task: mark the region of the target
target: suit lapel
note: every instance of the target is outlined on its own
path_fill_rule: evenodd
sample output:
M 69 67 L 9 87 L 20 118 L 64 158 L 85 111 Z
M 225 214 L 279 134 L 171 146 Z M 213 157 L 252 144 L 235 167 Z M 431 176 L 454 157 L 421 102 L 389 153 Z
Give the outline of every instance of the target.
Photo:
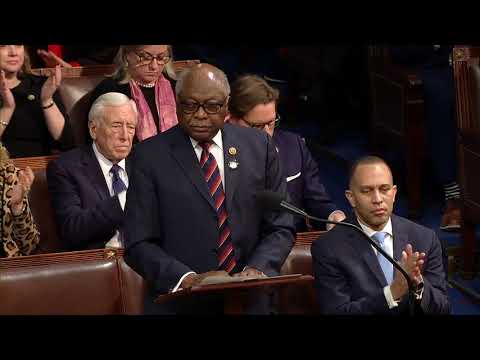
M 183 131 L 181 128 L 177 127 L 177 129 L 172 133 L 172 137 L 170 141 L 170 149 L 173 156 L 189 180 L 197 190 L 211 206 L 216 212 L 216 208 L 214 204 L 213 199 L 208 190 L 204 176 L 200 167 L 199 162 L 189 138 Z
M 234 166 L 241 165 L 239 160 L 238 160 L 241 155 L 241 149 L 239 149 L 238 144 L 234 139 L 230 130 L 230 125 L 226 124 L 222 132 L 224 159 L 225 190 L 226 202 L 227 210 L 230 214 L 234 194 L 240 177 L 242 167 L 240 166 L 234 168 Z M 228 149 L 235 149 L 236 154 L 232 155 Z M 231 162 L 233 166 L 229 166 Z
M 85 145 L 83 153 L 82 165 L 86 174 L 91 181 L 98 194 L 101 199 L 106 199 L 110 196 L 107 183 L 103 174 L 99 163 L 91 146 L 92 145 Z
M 392 230 L 394 239 L 393 240 L 394 259 L 400 262 L 401 258 L 401 254 L 408 242 L 408 237 L 407 232 L 402 229 L 398 218 L 392 214 Z
M 353 230 L 350 234 L 352 246 L 356 249 L 359 254 L 368 267 L 372 272 L 376 279 L 378 280 L 382 287 L 387 286 L 387 282 L 385 276 L 375 253 L 370 243 L 360 234 Z M 347 221 L 358 226 L 360 226 L 356 219 L 351 219 Z

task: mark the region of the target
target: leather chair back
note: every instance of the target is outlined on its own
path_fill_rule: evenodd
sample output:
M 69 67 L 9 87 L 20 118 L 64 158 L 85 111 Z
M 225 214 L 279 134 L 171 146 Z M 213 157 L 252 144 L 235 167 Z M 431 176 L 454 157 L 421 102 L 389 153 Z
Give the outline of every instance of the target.
M 57 229 L 49 194 L 46 173 L 46 169 L 48 162 L 58 157 L 58 154 L 49 156 L 22 158 L 11 159 L 17 168 L 23 169 L 28 166 L 32 169 L 35 175 L 35 179 L 32 185 L 29 195 L 29 202 L 33 217 L 40 233 L 40 241 L 34 253 L 47 253 L 64 251 L 66 248 L 59 238 L 57 233 Z
M 127 314 L 132 315 L 143 314 L 143 304 L 144 284 L 142 278 L 124 263 L 121 250 L 105 249 L 92 250 L 51 254 L 44 254 L 14 258 L 6 258 L 0 259 L 0 292 L 2 296 L 0 303 L 0 315 L 114 315 Z
M 318 306 L 316 302 L 313 284 L 306 285 L 289 285 L 279 289 L 279 310 L 280 314 L 297 315 L 318 314 Z M 297 234 L 296 242 L 285 262 L 282 267 L 281 271 L 281 275 L 298 274 L 309 275 L 313 275 L 311 252 L 310 251 L 312 241 L 315 241 L 323 232 L 307 232 Z

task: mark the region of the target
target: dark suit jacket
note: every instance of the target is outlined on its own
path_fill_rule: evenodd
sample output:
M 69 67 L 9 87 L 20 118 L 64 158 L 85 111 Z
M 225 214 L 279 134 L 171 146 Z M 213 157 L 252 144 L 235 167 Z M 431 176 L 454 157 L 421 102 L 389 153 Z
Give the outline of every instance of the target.
M 217 269 L 216 243 L 219 236 L 216 211 L 196 155 L 189 138 L 179 125 L 137 145 L 135 150 L 126 207 L 126 262 L 146 279 L 152 290 L 152 295 L 166 292 L 173 288 L 184 274 L 190 271 L 201 273 Z M 243 128 L 225 124 L 222 132 L 224 149 L 226 206 L 237 265 L 235 272 L 248 265 L 258 269 L 268 275 L 277 275 L 294 242 L 292 217 L 288 214 L 263 213 L 255 198 L 257 192 L 268 189 L 286 194 L 286 183 L 282 177 L 278 159 L 273 143 L 267 134 L 248 128 Z M 227 165 L 234 160 L 238 161 L 238 167 L 234 170 Z M 228 150 L 233 146 L 238 153 L 233 157 Z
M 68 152 L 61 154 L 59 158 L 48 165 L 47 172 L 48 187 L 60 237 L 71 249 L 78 250 L 93 248 L 102 248 L 122 225 L 124 220 L 124 214 L 117 196 L 110 196 L 108 187 L 97 159 L 91 145 L 85 145 Z M 128 174 L 130 165 L 127 159 L 126 169 Z
M 408 313 L 408 303 L 406 295 L 397 308 L 390 310 L 382 290 L 387 284 L 385 277 L 370 243 L 360 234 L 355 230 L 337 225 L 335 228 L 313 242 L 311 249 L 317 294 L 321 312 L 328 314 L 395 314 Z M 434 231 L 398 216 L 392 215 L 393 242 L 395 259 L 401 259 L 401 253 L 408 243 L 412 244 L 414 251 L 426 252 L 426 259 L 422 273 L 424 281 L 424 288 L 422 300 L 416 307 L 422 312 L 429 314 L 446 314 L 450 312 L 450 308 L 447 292 L 446 276 L 444 272 L 440 243 Z M 348 222 L 358 225 L 356 220 L 349 219 Z
M 320 180 L 318 167 L 316 162 L 313 158 L 304 141 L 300 136 L 290 132 L 279 130 L 274 131 L 273 139 L 278 150 L 282 169 L 287 182 L 288 193 L 292 204 L 304 210 L 311 215 L 322 218 L 327 218 L 337 208 L 330 198 Z M 298 231 L 306 231 L 305 220 L 301 218 L 295 218 L 295 226 Z M 315 227 L 325 229 L 321 224 L 313 224 Z

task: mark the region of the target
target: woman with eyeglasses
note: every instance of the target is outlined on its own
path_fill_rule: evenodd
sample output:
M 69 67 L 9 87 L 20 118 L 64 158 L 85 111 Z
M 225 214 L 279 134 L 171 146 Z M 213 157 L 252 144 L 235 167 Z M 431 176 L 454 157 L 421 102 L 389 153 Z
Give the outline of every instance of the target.
M 58 91 L 62 78 L 60 66 L 57 66 L 49 77 L 31 75 L 29 57 L 24 45 L 0 45 L 0 139 L 12 158 L 50 155 L 55 150 L 67 150 L 73 146 L 73 134 L 66 115 L 65 110 Z
M 174 126 L 178 123 L 176 112 L 175 96 L 173 91 L 176 78 L 172 63 L 172 48 L 168 45 L 122 45 L 115 59 L 116 69 L 112 76 L 102 81 L 94 90 L 92 96 L 92 102 L 102 94 L 110 92 L 120 92 L 132 98 L 136 103 L 138 111 L 138 119 L 136 131 L 136 140 L 142 141 Z
M 277 129 L 280 119 L 277 113 L 277 104 L 279 97 L 279 91 L 268 84 L 264 79 L 254 75 L 246 75 L 238 77 L 232 84 L 229 105 L 229 122 L 241 126 L 255 128 L 269 134 L 272 138 L 279 156 L 286 181 L 291 203 L 299 208 L 305 209 L 309 213 L 315 216 L 335 221 L 342 221 L 346 216 L 331 199 L 320 179 L 318 166 L 302 138 L 296 134 L 290 132 Z M 308 224 L 301 218 L 295 218 L 295 225 L 297 232 L 302 232 L 313 226 L 319 226 L 315 224 Z M 330 229 L 332 225 L 327 225 L 326 230 Z

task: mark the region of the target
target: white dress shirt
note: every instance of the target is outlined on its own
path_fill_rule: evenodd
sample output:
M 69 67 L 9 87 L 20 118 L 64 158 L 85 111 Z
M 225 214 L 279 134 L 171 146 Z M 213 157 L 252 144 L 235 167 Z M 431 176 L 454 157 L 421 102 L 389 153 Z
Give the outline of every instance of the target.
M 114 196 L 113 183 L 113 175 L 110 171 L 114 164 L 99 152 L 94 142 L 92 147 L 100 166 L 111 196 Z M 116 164 L 120 167 L 119 176 L 128 189 L 128 177 L 125 165 L 126 165 L 125 158 Z M 106 247 L 122 248 L 123 246 L 120 241 L 118 229 L 112 238 L 107 242 Z M 126 199 L 126 191 L 123 191 L 117 195 L 121 206 L 123 211 L 125 205 Z
M 387 233 L 384 244 L 385 244 L 384 250 L 393 258 L 393 235 L 391 219 L 390 217 L 388 221 L 382 230 L 376 231 L 364 224 L 358 219 L 357 219 L 361 227 L 366 234 L 371 237 L 378 232 L 383 232 Z M 390 285 L 386 285 L 383 290 L 388 305 L 390 309 L 398 306 L 398 302 L 394 300 L 391 292 Z M 371 246 L 377 257 L 378 251 L 372 246 Z M 395 268 L 394 271 L 395 274 Z
M 383 229 L 379 231 L 376 231 L 364 224 L 357 218 L 358 222 L 365 233 L 370 237 L 371 237 L 378 232 L 384 232 L 388 234 L 385 238 L 385 250 L 393 259 L 393 240 L 394 242 L 392 226 L 391 219 L 390 217 L 388 221 Z M 386 286 L 384 289 L 384 294 L 390 309 L 398 306 L 398 302 L 394 300 L 391 291 L 390 286 Z M 421 300 L 423 295 L 423 287 L 420 291 L 415 294 L 416 300 Z M 378 251 L 372 245 L 372 248 L 377 256 Z M 396 270 L 394 267 L 394 274 Z M 400 259 L 394 259 L 398 261 Z M 421 281 L 423 282 L 423 278 Z
M 212 140 L 212 143 L 208 151 L 215 157 L 219 170 L 224 190 L 225 191 L 224 163 L 223 142 L 221 130 L 220 129 Z M 199 162 L 200 162 L 202 151 L 203 153 L 203 148 L 200 146 L 198 141 L 192 138 L 190 138 L 193 148 L 197 156 Z M 196 274 L 192 271 L 188 272 L 182 276 L 176 285 L 172 290 L 172 292 L 176 292 L 179 288 L 184 278 L 191 274 Z

